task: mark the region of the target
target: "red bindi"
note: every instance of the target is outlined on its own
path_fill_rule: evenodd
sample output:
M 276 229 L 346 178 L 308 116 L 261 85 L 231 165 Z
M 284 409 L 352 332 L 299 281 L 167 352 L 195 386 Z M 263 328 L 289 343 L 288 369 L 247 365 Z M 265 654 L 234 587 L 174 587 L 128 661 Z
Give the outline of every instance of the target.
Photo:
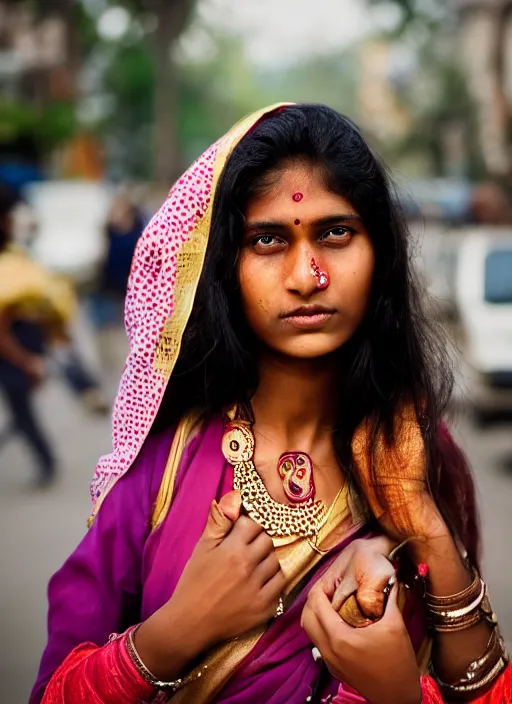
M 303 198 L 303 194 L 299 192 L 298 192 L 294 194 L 293 195 L 292 197 L 295 202 L 300 202 Z
M 297 218 L 294 222 L 295 225 L 300 225 L 300 220 L 298 219 Z

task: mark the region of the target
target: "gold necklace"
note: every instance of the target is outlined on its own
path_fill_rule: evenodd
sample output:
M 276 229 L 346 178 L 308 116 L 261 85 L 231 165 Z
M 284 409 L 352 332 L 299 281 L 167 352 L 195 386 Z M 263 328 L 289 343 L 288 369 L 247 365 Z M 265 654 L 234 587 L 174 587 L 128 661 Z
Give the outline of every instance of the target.
M 285 505 L 274 500 L 269 494 L 263 481 L 257 471 L 253 461 L 255 444 L 250 422 L 236 419 L 227 424 L 222 443 L 222 451 L 227 461 L 234 467 L 234 488 L 241 493 L 242 503 L 249 517 L 259 524 L 269 535 L 282 537 L 295 536 L 315 538 L 327 517 L 327 511 L 323 502 L 311 498 L 299 505 Z

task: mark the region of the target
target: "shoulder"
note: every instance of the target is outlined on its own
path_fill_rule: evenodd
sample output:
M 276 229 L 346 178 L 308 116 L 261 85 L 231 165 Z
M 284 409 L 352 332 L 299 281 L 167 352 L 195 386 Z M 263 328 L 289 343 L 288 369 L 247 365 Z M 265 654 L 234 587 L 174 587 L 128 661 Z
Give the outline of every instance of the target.
M 149 522 L 152 509 L 158 493 L 176 431 L 175 425 L 157 434 L 148 436 L 132 465 L 114 484 L 105 496 L 99 499 L 88 521 L 90 530 L 99 523 L 115 519 L 119 514 L 124 516 L 128 514 L 143 516 L 145 524 Z

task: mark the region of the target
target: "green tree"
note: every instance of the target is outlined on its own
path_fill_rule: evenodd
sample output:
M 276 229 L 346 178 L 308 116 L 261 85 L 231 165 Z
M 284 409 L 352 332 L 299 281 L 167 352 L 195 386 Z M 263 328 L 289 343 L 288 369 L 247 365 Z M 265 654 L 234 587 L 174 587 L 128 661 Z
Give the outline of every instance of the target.
M 480 148 L 485 165 L 489 175 L 502 180 L 512 187 L 512 100 L 507 88 L 507 40 L 512 19 L 512 0 L 461 0 L 448 2 L 440 0 L 367 0 L 370 5 L 392 5 L 399 10 L 401 19 L 396 29 L 396 35 L 402 36 L 418 28 L 429 35 L 429 40 L 435 41 L 437 33 L 448 25 L 452 29 L 459 29 L 473 15 L 480 17 L 490 33 L 490 52 L 485 56 L 480 47 L 473 48 L 480 56 L 481 66 L 478 78 L 472 78 L 469 66 L 464 66 L 470 86 L 477 85 L 482 79 L 490 83 L 490 97 L 483 98 L 480 90 L 473 90 L 474 98 L 478 105 L 478 128 Z M 490 123 L 494 129 L 489 130 Z
M 177 117 L 179 108 L 179 69 L 173 57 L 178 40 L 188 23 L 196 0 L 123 0 L 123 4 L 137 17 L 150 14 L 156 19 L 156 27 L 153 33 L 148 34 L 147 41 L 154 63 L 154 177 L 159 184 L 166 185 L 172 183 L 182 170 L 183 160 L 180 145 Z
M 9 12 L 16 12 L 18 8 L 30 7 L 33 14 L 34 31 L 46 19 L 55 18 L 60 20 L 64 29 L 64 47 L 66 62 L 50 68 L 36 66 L 20 73 L 16 80 L 16 90 L 12 96 L 3 96 L 0 100 L 0 139 L 7 151 L 17 155 L 17 144 L 29 141 L 34 147 L 31 158 L 37 154 L 44 159 L 54 148 L 70 139 L 77 129 L 76 109 L 78 78 L 84 57 L 93 43 L 94 29 L 81 4 L 70 0 L 53 0 L 49 2 L 42 0 L 3 0 L 0 4 Z

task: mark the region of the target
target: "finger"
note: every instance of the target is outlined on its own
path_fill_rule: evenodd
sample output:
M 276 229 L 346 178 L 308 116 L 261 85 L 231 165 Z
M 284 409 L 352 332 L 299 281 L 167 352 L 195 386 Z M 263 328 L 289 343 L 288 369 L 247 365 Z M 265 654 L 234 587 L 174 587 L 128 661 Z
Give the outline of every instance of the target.
M 399 589 L 396 577 L 392 586 L 387 603 L 384 615 L 380 622 L 385 624 L 394 619 L 399 619 L 403 622 L 402 614 L 398 605 L 398 601 Z
M 224 495 L 219 502 L 219 507 L 226 517 L 235 522 L 239 518 L 242 504 L 241 493 L 237 490 L 233 490 Z
M 371 624 L 372 620 L 366 617 L 360 608 L 355 594 L 353 594 L 344 602 L 338 613 L 344 622 L 350 626 L 356 628 L 364 628 Z
M 264 600 L 268 600 L 269 602 L 273 602 L 279 599 L 285 589 L 286 581 L 283 573 L 280 568 L 264 585 L 261 590 L 261 595 Z
M 234 524 L 224 513 L 221 509 L 218 503 L 214 500 L 211 504 L 207 521 L 202 537 L 208 540 L 216 541 L 222 541 L 230 532 Z
M 330 650 L 330 646 L 325 632 L 320 623 L 316 614 L 307 603 L 302 612 L 301 619 L 301 625 L 314 645 L 318 648 L 323 658 Z
M 356 592 L 357 588 L 357 582 L 354 576 L 350 575 L 343 578 L 337 587 L 332 600 L 332 606 L 335 611 L 338 612 L 343 604 L 348 598 L 350 596 Z
M 280 565 L 275 553 L 270 553 L 263 561 L 259 563 L 254 572 L 254 576 L 260 585 L 263 586 L 273 578 L 280 570 Z
M 354 541 L 351 545 L 344 549 L 343 551 L 335 560 L 326 571 L 321 579 L 324 581 L 336 583 L 337 580 L 340 580 L 344 577 L 353 555 L 353 547 L 356 541 Z
M 329 642 L 333 642 L 337 640 L 341 637 L 356 631 L 344 622 L 333 608 L 326 595 L 319 591 L 315 594 L 315 598 L 310 601 L 311 607 L 316 615 L 319 623 L 328 638 Z
M 248 549 L 251 556 L 257 564 L 262 561 L 274 552 L 274 546 L 271 538 L 263 531 L 249 544 Z
M 321 588 L 328 597 L 330 599 L 332 599 L 337 587 L 340 583 L 342 581 L 342 577 L 338 576 L 336 572 L 334 571 L 327 570 L 325 574 L 317 581 L 313 588 Z
M 385 604 L 385 590 L 391 578 L 395 578 L 395 571 L 392 565 L 385 557 L 374 560 L 371 573 L 367 575 L 359 585 L 357 591 L 357 600 L 363 613 L 370 618 L 376 619 L 383 616 Z
M 248 517 L 242 515 L 236 522 L 233 530 L 232 535 L 247 544 L 252 542 L 259 534 L 263 532 L 263 528 L 257 523 Z

